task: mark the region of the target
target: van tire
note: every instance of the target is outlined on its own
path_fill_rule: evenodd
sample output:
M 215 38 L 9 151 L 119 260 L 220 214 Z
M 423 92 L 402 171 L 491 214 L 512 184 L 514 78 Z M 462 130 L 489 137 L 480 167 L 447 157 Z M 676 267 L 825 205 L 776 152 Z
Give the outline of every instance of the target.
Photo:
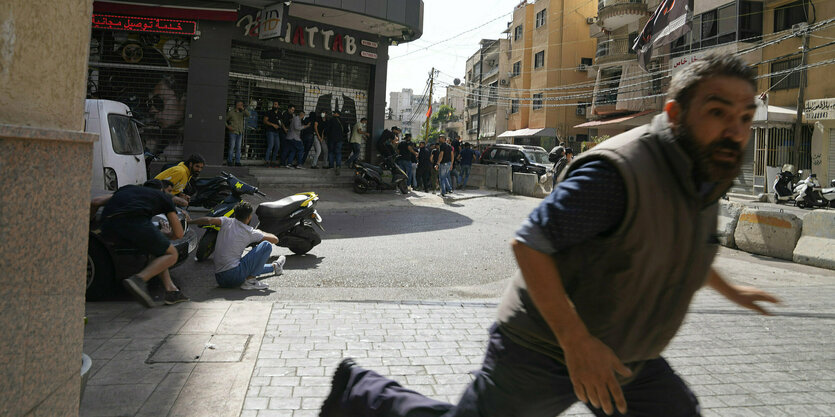
M 87 276 L 86 301 L 97 301 L 111 298 L 117 295 L 121 294 L 121 286 L 116 285 L 115 281 L 113 264 L 105 248 L 91 237 L 88 243 L 87 266 Z

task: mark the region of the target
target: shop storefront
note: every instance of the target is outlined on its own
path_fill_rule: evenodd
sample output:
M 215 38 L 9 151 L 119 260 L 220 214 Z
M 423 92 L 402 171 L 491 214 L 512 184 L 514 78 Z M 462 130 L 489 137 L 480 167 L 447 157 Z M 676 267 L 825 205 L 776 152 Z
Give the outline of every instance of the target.
M 137 2 L 95 2 L 89 64 L 87 97 L 123 101 L 143 125 L 141 134 L 147 148 L 162 155 L 163 160 L 176 161 L 193 152 L 203 153 L 209 164 L 220 164 L 225 158 L 226 140 L 225 115 L 238 99 L 244 101 L 248 115 L 242 150 L 242 161 L 262 161 L 265 150 L 265 135 L 262 119 L 275 100 L 283 109 L 292 104 L 299 110 L 320 114 L 340 111 L 346 130 L 363 118 L 367 118 L 373 137 L 383 130 L 388 53 L 388 45 L 419 38 L 422 27 L 422 0 L 409 0 L 398 2 L 356 1 L 342 8 L 316 6 L 314 1 L 277 2 L 253 0 L 246 3 L 204 2 L 205 8 L 195 8 L 194 2 L 172 0 L 166 5 L 153 5 Z M 371 144 L 367 143 L 363 153 L 370 152 Z

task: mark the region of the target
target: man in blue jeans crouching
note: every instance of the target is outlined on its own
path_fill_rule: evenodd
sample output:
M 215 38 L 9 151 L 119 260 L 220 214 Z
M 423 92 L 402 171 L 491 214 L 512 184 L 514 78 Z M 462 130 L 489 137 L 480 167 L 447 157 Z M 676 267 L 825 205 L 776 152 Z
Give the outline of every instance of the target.
M 225 217 L 205 217 L 192 220 L 188 223 L 200 225 L 212 225 L 220 227 L 216 243 L 216 248 L 214 254 L 215 276 L 219 286 L 226 288 L 240 287 L 245 290 L 263 290 L 268 288 L 267 284 L 257 280 L 256 276 L 273 273 L 277 276 L 281 275 L 286 258 L 282 254 L 274 263 L 267 263 L 272 252 L 272 245 L 279 242 L 275 235 L 256 229 L 249 225 L 252 218 L 253 208 L 248 202 L 242 201 L 234 207 L 233 218 Z M 256 242 L 261 242 L 246 255 L 241 259 L 241 255 L 245 248 Z

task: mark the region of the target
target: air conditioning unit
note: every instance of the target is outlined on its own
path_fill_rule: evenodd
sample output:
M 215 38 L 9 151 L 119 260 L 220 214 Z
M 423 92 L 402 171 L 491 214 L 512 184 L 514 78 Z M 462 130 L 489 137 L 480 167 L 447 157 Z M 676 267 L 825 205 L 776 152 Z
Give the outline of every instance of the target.
M 581 64 L 578 66 L 578 70 L 580 71 L 584 71 L 588 70 L 588 66 L 585 64 Z
M 586 116 L 586 107 L 584 106 L 577 106 L 576 109 L 575 114 L 582 117 Z
M 597 17 L 587 17 L 586 21 L 589 25 L 593 24 L 597 22 Z
M 508 80 L 504 79 L 501 79 L 500 81 L 500 85 L 504 85 L 503 86 L 508 84 Z
M 803 22 L 792 25 L 792 32 L 795 36 L 799 36 L 803 34 L 806 30 L 808 27 L 808 23 L 804 22 Z

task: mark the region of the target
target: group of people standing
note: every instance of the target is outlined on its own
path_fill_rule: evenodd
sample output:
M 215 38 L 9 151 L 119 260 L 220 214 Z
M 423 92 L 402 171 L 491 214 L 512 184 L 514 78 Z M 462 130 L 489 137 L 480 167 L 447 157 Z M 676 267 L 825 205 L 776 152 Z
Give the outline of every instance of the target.
M 467 184 L 473 163 L 478 160 L 479 152 L 472 148 L 471 144 L 462 142 L 456 138 L 449 141 L 444 133 L 439 136 L 438 141 L 428 144 L 424 141 L 419 141 L 416 148 L 410 133 L 405 134 L 400 140 L 401 131 L 398 127 L 394 127 L 390 130 L 384 131 L 382 138 L 383 145 L 379 152 L 385 157 L 392 156 L 396 163 L 407 175 L 408 183 L 413 190 L 422 190 L 426 192 L 433 192 L 438 189 L 442 197 L 452 193 L 454 189 L 463 189 Z
M 318 169 L 320 155 L 325 169 L 335 168 L 337 176 L 342 163 L 342 149 L 347 138 L 352 151 L 348 159 L 349 165 L 359 157 L 362 140 L 367 137 L 367 119 L 363 118 L 350 129 L 350 136 L 346 138 L 348 126 L 342 119 L 339 111 L 317 113 L 313 112 L 306 114 L 291 104 L 282 112 L 278 101 L 273 101 L 271 109 L 265 114 L 262 120 L 266 135 L 266 148 L 264 156 L 264 165 L 270 167 L 279 167 L 301 169 L 309 157 L 311 161 L 310 169 Z M 228 165 L 240 166 L 242 136 L 245 129 L 246 111 L 242 100 L 237 100 L 234 108 L 227 113 L 226 126 L 229 138 L 229 144 L 227 160 Z

